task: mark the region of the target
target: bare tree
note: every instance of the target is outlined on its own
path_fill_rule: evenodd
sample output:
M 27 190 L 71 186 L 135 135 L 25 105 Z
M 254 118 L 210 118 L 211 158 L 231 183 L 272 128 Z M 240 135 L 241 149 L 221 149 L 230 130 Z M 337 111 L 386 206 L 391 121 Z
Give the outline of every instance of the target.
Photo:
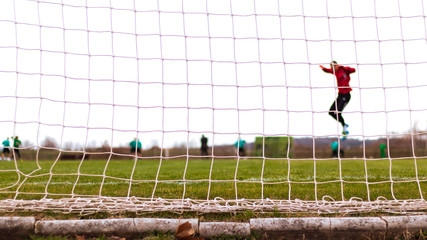
M 110 151 L 111 148 L 108 141 L 106 140 L 105 140 L 101 147 L 102 150 L 105 151 Z
M 71 141 L 68 141 L 63 144 L 63 149 L 66 150 L 74 150 L 76 149 L 76 145 L 75 143 Z
M 24 142 L 23 140 L 22 147 L 26 148 L 27 147 L 33 146 L 34 145 L 31 141 L 27 140 L 25 140 Z
M 41 146 L 43 147 L 50 148 L 58 148 L 58 144 L 54 138 L 47 136 L 46 137 L 42 142 Z

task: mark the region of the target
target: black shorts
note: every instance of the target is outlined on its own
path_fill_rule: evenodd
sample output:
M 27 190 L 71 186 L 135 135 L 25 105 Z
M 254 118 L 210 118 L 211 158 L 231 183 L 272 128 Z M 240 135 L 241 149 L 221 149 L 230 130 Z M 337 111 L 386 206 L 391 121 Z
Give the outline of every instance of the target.
M 131 149 L 131 153 L 135 153 L 136 150 L 138 152 L 136 153 L 141 153 L 141 149 L 139 148 L 137 149 Z
M 9 147 L 4 147 L 3 149 L 3 153 L 6 154 L 6 153 L 10 153 L 10 151 Z

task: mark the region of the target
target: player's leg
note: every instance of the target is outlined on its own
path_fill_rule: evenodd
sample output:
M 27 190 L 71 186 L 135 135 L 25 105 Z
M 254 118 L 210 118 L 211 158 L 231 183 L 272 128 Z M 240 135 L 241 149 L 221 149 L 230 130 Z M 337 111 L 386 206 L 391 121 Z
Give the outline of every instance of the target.
M 241 150 L 241 156 L 245 156 L 245 148 L 242 147 Z
M 329 115 L 337 121 L 339 121 L 338 119 L 337 108 L 339 96 L 337 98 L 332 104 L 329 110 Z
M 342 158 L 344 158 L 344 150 L 341 149 L 339 152 L 340 155 L 338 155 Z
M 338 120 L 341 124 L 344 127 L 346 123 L 345 122 L 344 118 L 342 116 L 342 112 L 348 103 L 349 99 L 348 95 L 347 97 L 347 94 L 340 94 L 337 98 L 337 111 L 338 117 L 337 115 Z
M 329 110 L 329 115 L 335 119 L 336 121 L 340 122 L 343 127 L 345 126 L 345 122 L 342 116 L 342 112 L 345 107 L 350 99 L 350 94 L 348 93 L 346 94 L 339 94 L 336 99 L 332 104 Z
M 342 116 L 342 112 L 349 102 L 351 98 L 350 92 L 346 94 L 340 94 L 337 99 L 338 121 L 340 122 L 343 127 L 343 136 L 344 134 L 343 140 L 345 140 L 347 135 L 349 134 L 348 128 L 348 124 L 347 124 Z
M 16 160 L 20 160 L 21 157 L 20 152 L 18 148 L 13 148 L 14 156 L 16 159 Z
M 337 150 L 333 150 L 331 156 L 331 158 L 335 158 L 338 157 L 338 153 Z

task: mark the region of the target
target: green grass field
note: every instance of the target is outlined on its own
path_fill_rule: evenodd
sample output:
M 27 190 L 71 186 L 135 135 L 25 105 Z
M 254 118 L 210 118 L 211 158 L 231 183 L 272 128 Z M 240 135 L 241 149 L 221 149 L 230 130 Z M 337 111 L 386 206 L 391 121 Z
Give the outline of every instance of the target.
M 367 160 L 365 173 L 365 160 L 341 160 L 341 175 L 343 184 L 340 180 L 340 162 L 336 160 L 319 160 L 315 162 L 311 160 L 265 160 L 263 177 L 262 173 L 263 159 L 240 160 L 238 164 L 236 159 L 215 159 L 212 168 L 209 200 L 217 197 L 228 199 L 244 198 L 249 199 L 269 198 L 274 199 L 290 199 L 315 200 L 316 187 L 318 201 L 324 196 L 329 196 L 336 200 L 341 200 L 343 195 L 345 201 L 354 196 L 368 201 L 366 172 L 369 185 L 370 200 L 374 200 L 380 196 L 393 200 L 393 194 L 396 199 L 420 199 L 420 191 L 416 179 L 415 163 L 413 159 L 393 160 L 390 170 L 390 160 Z M 120 197 L 133 196 L 147 198 L 152 198 L 157 172 L 159 181 L 154 192 L 154 198 L 176 199 L 187 198 L 204 200 L 208 199 L 210 167 L 212 163 L 211 159 L 185 159 L 163 160 L 159 171 L 160 160 L 118 160 L 109 162 L 98 160 L 72 161 L 58 161 L 54 166 L 54 161 L 39 161 L 40 169 L 38 169 L 37 162 L 29 161 L 17 162 L 16 166 L 14 162 L 0 161 L 0 189 L 1 200 L 16 197 L 20 199 L 39 199 L 45 196 L 52 198 L 89 195 L 94 197 L 98 195 Z M 427 159 L 417 159 L 418 177 L 422 194 L 427 197 Z M 314 184 L 314 172 L 316 172 L 316 184 Z M 394 183 L 390 184 L 390 174 Z M 130 178 L 134 179 L 130 186 Z M 187 180 L 184 185 L 183 178 Z M 236 175 L 237 184 L 234 180 Z M 15 170 L 17 166 L 19 173 Z M 263 180 L 261 184 L 261 175 Z

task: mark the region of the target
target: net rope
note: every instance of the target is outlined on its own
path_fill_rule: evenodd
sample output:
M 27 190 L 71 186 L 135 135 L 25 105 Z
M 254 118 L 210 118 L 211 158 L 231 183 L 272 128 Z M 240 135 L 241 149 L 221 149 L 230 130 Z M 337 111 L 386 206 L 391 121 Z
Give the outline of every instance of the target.
M 407 44 L 422 41 L 427 46 L 427 26 L 423 0 L 415 1 L 421 5 L 421 14 L 404 15 L 402 1 L 396 0 L 398 15 L 378 15 L 380 0 L 373 0 L 373 15 L 356 15 L 353 0 L 347 0 L 350 14 L 337 16 L 328 11 L 336 1 L 324 0 L 325 16 L 308 6 L 314 1 L 300 0 L 301 12 L 285 13 L 283 0 L 265 1 L 256 0 L 243 4 L 237 0 L 215 1 L 206 0 L 200 11 L 188 7 L 197 3 L 187 0 L 181 0 L 176 9 L 166 7 L 163 0 L 140 2 L 135 0 L 122 3 L 113 0 L 97 2 L 93 0 L 77 2 L 62 0 L 8 0 L 1 3 L 0 18 L 0 30 L 8 37 L 0 41 L 0 77 L 13 83 L 14 91 L 0 91 L 0 105 L 10 105 L 12 114 L 0 117 L 0 129 L 14 137 L 26 134 L 24 126 L 32 126 L 34 143 L 12 148 L 12 161 L 0 161 L 0 178 L 5 179 L 0 186 L 0 212 L 29 211 L 33 212 L 50 211 L 65 213 L 92 214 L 98 212 L 133 212 L 139 214 L 154 212 L 235 212 L 244 211 L 327 214 L 354 214 L 375 212 L 399 214 L 424 213 L 427 209 L 427 203 L 424 196 L 427 192 L 427 153 L 418 154 L 417 138 L 426 138 L 426 132 L 416 131 L 416 117 L 427 112 L 426 104 L 419 106 L 411 96 L 415 89 L 427 90 L 427 83 L 412 83 L 411 66 L 427 65 L 427 59 L 411 60 Z M 360 114 L 359 132 L 351 136 L 361 142 L 362 156 L 353 158 L 320 158 L 315 149 L 321 149 L 317 138 L 338 139 L 342 137 L 339 124 L 328 133 L 319 135 L 315 127 L 320 115 L 327 115 L 330 111 L 318 108 L 317 91 L 339 94 L 334 74 L 328 77 L 334 86 L 319 85 L 317 65 L 325 64 L 339 56 L 335 44 L 350 44 L 354 51 L 354 61 L 344 63 L 356 69 L 350 86 L 361 96 L 350 104 L 359 106 L 345 110 L 346 117 Z M 391 147 L 395 139 L 407 135 L 395 132 L 388 119 L 401 112 L 408 113 L 410 156 L 394 156 Z M 232 136 L 233 141 L 258 136 L 261 140 L 260 155 L 242 156 L 235 147 L 232 154 L 217 154 L 224 146 L 224 137 Z M 117 151 L 128 146 L 120 136 L 141 138 L 157 136 L 159 153 L 147 156 L 148 148 L 141 153 Z M 293 158 L 291 138 L 311 138 L 311 156 Z M 358 20 L 374 20 L 376 39 L 357 39 L 356 25 Z M 386 159 L 369 156 L 367 143 L 371 138 L 386 139 Z M 404 67 L 404 86 L 389 86 L 386 70 L 395 65 Z M 208 133 L 211 143 L 209 156 L 194 153 L 193 137 Z M 365 115 L 384 114 L 385 134 L 371 133 Z M 380 32 L 382 21 L 398 19 L 399 38 L 384 38 Z M 273 137 L 287 139 L 284 156 L 270 157 L 268 139 Z M 366 108 L 363 92 L 382 90 L 382 109 Z M 423 20 L 423 37 L 406 37 L 404 20 Z M 402 43 L 402 61 L 388 61 L 383 43 Z M 377 44 L 378 63 L 362 61 L 360 44 Z M 395 109 L 391 106 L 389 90 L 405 90 L 407 109 Z M 334 37 L 334 22 L 349 20 L 352 36 L 342 39 Z M 308 110 L 293 108 L 293 91 L 308 90 Z M 327 38 L 313 39 L 310 34 L 313 22 L 327 20 Z M 109 146 L 94 152 L 90 137 L 101 130 L 109 133 L 98 137 L 109 139 Z M 380 86 L 365 85 L 367 67 L 379 67 Z M 302 22 L 302 36 L 288 36 L 286 19 L 295 19 Z M 169 155 L 172 150 L 170 140 L 175 133 L 185 137 L 185 145 L 180 153 Z M 209 89 L 209 104 L 202 106 L 191 93 L 196 87 Z M 291 41 L 304 45 L 304 52 L 298 53 L 297 60 L 289 60 L 286 53 Z M 272 89 L 282 89 L 284 105 L 271 107 L 268 100 Z M 82 145 L 81 149 L 64 148 L 69 131 L 74 131 Z M 321 62 L 312 49 L 315 43 L 328 44 L 326 62 Z M 142 17 L 150 16 L 159 32 L 141 32 Z M 360 161 L 362 174 L 358 177 L 345 175 L 351 161 Z M 271 133 L 271 113 L 285 115 L 285 123 L 279 124 L 277 132 Z M 204 40 L 207 57 L 194 57 L 195 40 Z M 152 86 L 159 86 L 160 97 L 148 103 L 143 99 Z M 308 112 L 311 123 L 310 130 L 298 132 L 294 127 L 305 123 L 300 116 Z M 209 126 L 201 129 L 194 126 L 194 120 L 203 110 Z M 48 128 L 59 143 L 52 147 L 41 141 Z M 278 42 L 278 57 L 266 57 L 265 46 Z M 91 25 L 102 11 L 108 12 L 108 21 L 102 21 L 100 30 Z M 268 67 L 280 67 L 276 75 L 284 77 L 279 82 L 271 83 Z M 403 162 L 415 171 L 406 177 L 395 171 Z M 325 176 L 324 165 L 332 161 L 339 174 Z M 69 111 L 78 105 L 82 118 L 71 123 Z M 84 16 L 84 28 L 70 27 L 67 22 Z M 153 117 L 145 111 L 160 111 L 160 118 L 148 125 L 142 123 Z M 72 58 L 78 58 L 88 71 L 79 72 L 74 68 Z M 276 35 L 265 34 L 265 19 L 272 22 Z M 15 150 L 33 153 L 34 159 L 20 159 Z M 417 185 L 410 195 L 403 194 L 402 184 Z M 109 112 L 108 125 L 94 120 L 105 115 L 99 108 Z M 135 119 L 135 125 L 125 129 L 122 116 Z M 373 173 L 372 164 L 387 161 L 387 166 Z M 71 98 L 76 93 L 72 86 L 79 83 L 79 92 L 86 100 Z M 97 94 L 110 94 L 111 101 L 97 101 Z M 218 34 L 217 24 L 230 29 L 230 34 Z M 293 78 L 305 78 L 309 86 L 294 84 Z M 194 34 L 193 25 L 202 19 L 206 23 Z M 37 111 L 33 117 L 30 107 L 24 107 L 23 102 L 32 102 Z M 194 169 L 194 161 L 204 161 L 204 169 Z M 157 56 L 146 54 L 153 46 L 158 46 Z M 248 19 L 253 22 L 243 31 L 240 24 Z M 134 76 L 124 79 L 122 71 L 134 71 Z M 362 185 L 363 193 L 350 191 L 355 185 Z M 252 105 L 248 107 L 245 90 L 251 93 Z M 172 82 L 170 76 L 180 75 L 183 82 Z M 38 88 L 26 87 L 28 79 L 37 83 Z M 198 77 L 207 76 L 207 81 L 194 82 L 194 74 Z M 61 82 L 63 88 L 56 88 L 47 80 Z M 124 103 L 123 99 L 133 94 L 136 101 Z M 232 99 L 228 104 L 217 104 L 219 98 Z M 181 92 L 185 92 L 183 105 L 170 103 L 180 101 Z M 155 38 L 157 43 L 142 43 L 145 38 Z M 206 69 L 194 69 L 195 63 L 207 65 Z M 257 113 L 258 121 L 247 118 L 250 113 Z M 180 163 L 181 171 L 175 171 L 171 163 Z M 192 175 L 196 170 L 207 173 L 196 178 Z M 80 45 L 76 51 L 68 48 L 77 41 Z M 264 11 L 267 4 L 276 6 L 271 12 Z M 234 129 L 225 127 L 229 115 Z M 119 90 L 125 84 L 131 85 L 124 94 Z M 338 149 L 344 149 L 346 142 L 338 140 Z M 44 159 L 46 152 L 55 153 L 50 160 Z M 224 40 L 223 50 L 218 51 L 217 43 Z M 294 75 L 303 66 L 307 74 Z M 232 83 L 217 81 L 226 75 Z M 78 157 L 72 161 L 63 157 L 68 154 Z M 171 111 L 184 111 L 183 115 L 170 115 Z M 59 22 L 49 19 L 48 14 L 59 17 Z M 36 15 L 32 22 L 22 15 Z M 72 33 L 82 34 L 83 38 L 70 37 Z M 147 80 L 148 71 L 158 74 Z M 122 42 L 121 37 L 130 39 L 127 46 Z M 259 82 L 246 79 L 250 73 Z M 180 34 L 173 24 L 183 26 Z M 60 112 L 54 109 L 53 105 L 62 105 Z M 176 120 L 176 127 L 171 129 L 170 121 Z M 282 168 L 270 169 L 273 162 Z M 50 56 L 59 56 L 55 61 L 49 60 Z M 222 76 L 225 66 L 231 69 Z M 37 30 L 25 34 L 23 29 Z M 60 69 L 53 70 L 56 61 Z M 52 41 L 61 44 L 57 49 Z M 101 46 L 106 41 L 111 47 Z M 208 68 L 208 73 L 197 75 Z M 227 25 L 219 19 L 228 19 Z M 118 173 L 120 167 L 128 170 Z M 93 40 L 102 35 L 100 42 Z M 182 120 L 184 128 L 177 125 Z M 230 54 L 222 58 L 218 54 Z M 178 94 L 171 98 L 170 92 Z M 74 10 L 82 15 L 73 15 Z

